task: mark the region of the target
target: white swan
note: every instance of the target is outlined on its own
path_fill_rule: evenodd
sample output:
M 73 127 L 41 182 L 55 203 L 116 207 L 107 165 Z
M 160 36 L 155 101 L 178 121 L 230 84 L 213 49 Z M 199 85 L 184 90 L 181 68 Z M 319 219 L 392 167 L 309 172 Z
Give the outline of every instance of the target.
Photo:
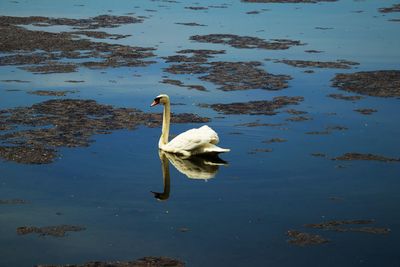
M 161 94 L 156 97 L 150 106 L 152 107 L 161 103 L 164 105 L 162 131 L 158 146 L 162 150 L 170 153 L 181 154 L 188 157 L 194 155 L 214 153 L 220 153 L 229 152 L 230 149 L 221 148 L 215 145 L 219 143 L 219 138 L 216 132 L 206 125 L 203 126 L 197 129 L 191 129 L 180 134 L 170 141 L 168 142 L 170 123 L 170 103 L 169 96 L 165 94 Z

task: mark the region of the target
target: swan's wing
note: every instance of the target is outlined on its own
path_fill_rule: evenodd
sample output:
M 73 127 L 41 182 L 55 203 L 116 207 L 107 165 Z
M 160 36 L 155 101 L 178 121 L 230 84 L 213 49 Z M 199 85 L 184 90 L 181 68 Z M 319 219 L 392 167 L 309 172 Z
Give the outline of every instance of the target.
M 187 131 L 180 134 L 173 139 L 165 146 L 166 150 L 171 152 L 178 153 L 181 151 L 192 151 L 197 149 L 200 147 L 206 146 L 210 144 L 218 144 L 219 140 L 217 133 L 209 127 L 205 125 L 197 129 L 191 129 Z

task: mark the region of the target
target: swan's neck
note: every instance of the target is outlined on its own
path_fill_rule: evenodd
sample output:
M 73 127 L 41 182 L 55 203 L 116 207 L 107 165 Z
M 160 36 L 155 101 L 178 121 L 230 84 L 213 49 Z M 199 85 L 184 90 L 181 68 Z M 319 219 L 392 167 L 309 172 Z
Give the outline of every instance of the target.
M 164 104 L 163 119 L 162 128 L 162 132 L 161 136 L 159 140 L 159 146 L 161 149 L 161 146 L 166 145 L 168 142 L 169 135 L 170 121 L 170 103 L 168 100 L 168 102 Z

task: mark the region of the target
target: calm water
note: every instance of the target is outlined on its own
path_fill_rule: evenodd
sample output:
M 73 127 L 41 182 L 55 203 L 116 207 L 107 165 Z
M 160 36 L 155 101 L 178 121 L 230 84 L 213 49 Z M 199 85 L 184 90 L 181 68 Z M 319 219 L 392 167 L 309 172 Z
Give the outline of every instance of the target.
M 326 94 L 343 92 L 329 86 L 335 73 L 368 70 L 399 69 L 400 23 L 387 20 L 399 17 L 398 13 L 381 14 L 376 9 L 390 6 L 397 1 L 343 1 L 319 4 L 246 4 L 239 1 L 201 1 L 200 6 L 228 4 L 226 8 L 210 8 L 205 11 L 183 9 L 196 4 L 191 2 L 173 3 L 158 1 L 23 1 L 0 1 L 0 15 L 86 18 L 102 14 L 123 15 L 130 12 L 148 17 L 140 24 L 131 24 L 104 30 L 111 33 L 133 34 L 128 38 L 110 42 L 137 46 L 156 47 L 157 63 L 144 68 L 121 68 L 101 70 L 80 69 L 77 73 L 36 75 L 11 67 L 0 67 L 0 80 L 20 79 L 31 83 L 0 83 L 0 109 L 29 105 L 52 98 L 30 95 L 25 91 L 43 89 L 54 90 L 77 89 L 79 93 L 66 96 L 71 98 L 92 99 L 119 107 L 132 107 L 154 112 L 149 106 L 153 98 L 161 92 L 168 93 L 174 101 L 187 104 L 172 107 L 174 112 L 191 112 L 212 118 L 210 124 L 219 134 L 222 147 L 231 148 L 231 152 L 220 156 L 230 164 L 213 170 L 210 179 L 191 179 L 169 164 L 170 185 L 168 201 L 155 200 L 151 191 L 163 192 L 162 166 L 157 149 L 160 128 L 141 127 L 133 131 L 121 130 L 108 135 L 96 135 L 88 148 L 60 148 L 60 159 L 48 165 L 27 165 L 0 161 L 0 199 L 20 198 L 30 202 L 24 205 L 0 205 L 0 266 L 32 266 L 36 264 L 54 264 L 81 263 L 92 260 L 130 260 L 151 255 L 179 258 L 191 266 L 400 266 L 400 194 L 400 164 L 368 161 L 337 162 L 328 159 L 349 152 L 371 153 L 400 158 L 399 99 L 370 97 L 354 102 L 331 99 Z M 267 72 L 293 75 L 289 88 L 279 91 L 252 90 L 231 92 L 217 90 L 215 85 L 184 75 L 168 75 L 190 84 L 203 84 L 210 92 L 201 92 L 159 83 L 165 74 L 161 68 L 168 66 L 160 56 L 174 55 L 175 51 L 186 48 L 201 49 L 226 49 L 226 54 L 217 56 L 212 60 L 231 61 L 262 61 Z M 222 117 L 211 109 L 199 108 L 197 103 L 214 103 L 271 99 L 279 95 L 304 96 L 305 101 L 293 108 L 306 111 L 313 121 L 291 122 L 281 127 L 248 127 L 235 125 L 248 122 L 281 123 L 291 115 L 284 112 L 274 116 L 258 116 L 238 115 Z M 191 42 L 189 36 L 209 33 L 229 33 L 254 36 L 266 39 L 285 38 L 301 41 L 308 44 L 284 50 L 237 49 L 222 45 Z M 387 235 L 348 232 L 344 233 L 303 228 L 303 224 L 334 220 L 349 220 L 353 219 L 375 219 L 375 226 L 391 228 Z M 360 62 L 359 67 L 350 70 L 316 69 L 314 74 L 305 74 L 303 70 L 263 59 L 285 59 L 326 60 L 344 59 Z M 72 232 L 62 238 L 15 234 L 18 226 L 46 226 L 60 224 L 83 225 L 86 231 Z M 323 245 L 300 247 L 289 244 L 286 231 L 292 229 L 319 234 L 332 241 Z M 345 125 L 348 131 L 335 131 L 329 135 L 307 135 L 308 131 L 322 131 L 326 126 Z M 172 125 L 172 133 L 178 133 L 196 126 L 197 124 Z M 379 111 L 369 116 L 353 112 L 357 108 L 374 108 Z M 178 22 L 197 22 L 208 27 L 190 27 L 174 24 Z M 276 137 L 285 138 L 288 142 L 268 144 L 261 142 Z M 272 148 L 273 152 L 250 153 L 259 148 Z M 329 158 L 320 158 L 309 155 L 318 152 L 327 154 Z M 84 84 L 69 84 L 64 80 L 85 80 Z M 309 49 L 323 50 L 320 54 L 304 53 Z M 251 16 L 245 12 L 269 9 Z M 39 30 L 60 31 L 59 26 Z M 322 30 L 315 27 L 326 27 L 332 29 Z

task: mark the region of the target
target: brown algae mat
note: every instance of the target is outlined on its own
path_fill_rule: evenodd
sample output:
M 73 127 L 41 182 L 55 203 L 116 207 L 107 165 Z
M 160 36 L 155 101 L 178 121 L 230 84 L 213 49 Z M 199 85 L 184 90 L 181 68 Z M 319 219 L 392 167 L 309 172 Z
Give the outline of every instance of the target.
M 386 7 L 377 9 L 379 10 L 379 12 L 383 13 L 387 13 L 400 12 L 400 4 L 394 4 L 390 7 Z
M 384 156 L 367 153 L 367 154 L 352 152 L 350 153 L 346 153 L 341 156 L 331 159 L 333 160 L 337 160 L 346 161 L 357 160 L 372 161 L 391 162 L 400 162 L 400 158 L 392 158 Z
M 175 64 L 165 69 L 165 71 L 174 74 L 207 74 L 199 77 L 199 79 L 205 81 L 213 83 L 219 86 L 217 89 L 227 91 L 257 89 L 272 90 L 280 90 L 288 87 L 288 81 L 292 78 L 287 75 L 277 75 L 269 73 L 259 67 L 263 64 L 259 62 L 252 61 L 250 62 L 221 62 L 199 63 L 191 63 Z
M 42 227 L 28 226 L 18 227 L 16 231 L 20 235 L 24 235 L 34 233 L 38 234 L 41 236 L 46 236 L 63 237 L 65 236 L 67 232 L 74 232 L 86 230 L 86 228 L 85 227 L 70 225 L 59 225 L 55 226 L 50 226 Z
M 273 62 L 277 63 L 281 63 L 295 67 L 302 68 L 312 67 L 315 68 L 325 68 L 344 69 L 349 69 L 355 66 L 359 65 L 359 63 L 346 60 L 328 61 L 317 61 L 297 60 L 292 60 L 285 59 L 281 60 L 276 60 Z
M 53 90 L 37 90 L 33 91 L 28 91 L 29 95 L 30 94 L 41 96 L 56 96 L 60 97 L 65 96 L 68 94 L 72 93 L 76 93 L 79 91 L 71 90 L 63 90 L 59 91 Z
M 115 108 L 109 105 L 100 104 L 93 100 L 61 99 L 56 99 L 35 104 L 30 107 L 22 107 L 3 110 L 0 110 L 0 124 L 8 127 L 2 127 L 1 131 L 8 131 L 4 133 L 0 133 L 0 157 L 14 162 L 29 164 L 38 164 L 51 163 L 57 156 L 57 147 L 84 147 L 90 145 L 92 135 L 97 134 L 106 134 L 113 130 L 124 129 L 134 129 L 140 125 L 144 125 L 150 127 L 160 126 L 162 119 L 161 113 L 146 113 L 140 110 L 132 108 Z M 200 123 L 209 122 L 208 118 L 200 117 L 193 114 L 184 113 L 172 115 L 172 122 L 177 123 Z
M 363 96 L 354 95 L 348 96 L 350 95 L 336 94 L 330 94 L 326 96 L 339 100 L 354 101 L 360 100 L 364 98 Z
M 297 105 L 305 99 L 300 96 L 294 97 L 282 96 L 280 97 L 276 97 L 271 100 L 267 100 L 244 102 L 239 102 L 227 104 L 200 104 L 201 107 L 211 108 L 218 112 L 225 114 L 238 114 L 261 115 L 274 115 L 278 113 L 276 110 L 289 105 Z
M 386 97 L 400 97 L 400 70 L 382 70 L 380 71 L 368 71 L 342 74 L 337 74 L 332 80 L 332 86 L 347 91 L 371 96 Z
M 365 226 L 354 227 L 354 225 L 367 225 L 376 223 L 374 220 L 333 220 L 331 221 L 327 221 L 320 223 L 309 224 L 305 224 L 304 227 L 311 228 L 319 230 L 339 232 L 354 232 L 371 234 L 375 234 L 386 235 L 390 233 L 391 229 L 385 227 Z M 287 240 L 291 244 L 300 246 L 311 245 L 317 245 L 326 243 L 331 241 L 326 239 L 319 235 L 306 233 L 295 230 L 289 230 L 286 235 L 292 239 Z
M 288 241 L 289 244 L 297 245 L 298 246 L 319 245 L 324 244 L 330 242 L 330 240 L 326 239 L 319 235 L 302 232 L 295 230 L 288 230 L 286 235 L 290 238 Z
M 109 262 L 93 261 L 82 264 L 53 265 L 46 265 L 48 264 L 40 265 L 35 266 L 37 267 L 184 267 L 185 263 L 179 260 L 166 257 L 153 257 L 149 256 L 132 261 L 115 261 Z
M 25 204 L 29 203 L 28 201 L 21 199 L 0 199 L 0 205 L 14 205 Z
M 190 89 L 192 89 L 200 91 L 207 91 L 207 90 L 204 86 L 200 85 L 187 85 L 182 82 L 179 80 L 168 79 L 164 79 L 160 82 L 162 83 L 174 85 L 180 87 L 184 87 Z
M 378 111 L 376 109 L 366 108 L 360 108 L 358 109 L 353 110 L 357 112 L 358 112 L 364 115 L 370 115 Z
M 273 50 L 283 50 L 288 49 L 293 46 L 305 45 L 298 40 L 280 39 L 273 39 L 269 41 L 256 37 L 246 36 L 242 36 L 231 34 L 208 34 L 206 35 L 195 35 L 190 37 L 190 40 L 205 43 L 223 44 L 231 46 L 235 48 L 240 48 L 253 49 L 255 48 Z
M 284 89 L 288 87 L 288 81 L 292 79 L 289 75 L 277 75 L 269 73 L 261 68 L 262 63 L 257 61 L 241 62 L 233 62 L 217 61 L 209 62 L 208 60 L 216 55 L 225 53 L 225 50 L 191 49 L 177 51 L 177 55 L 168 56 L 162 58 L 168 63 L 175 63 L 164 69 L 164 71 L 173 74 L 204 74 L 198 79 L 216 84 L 220 90 L 227 91 L 255 89 L 276 90 Z M 168 80 L 178 86 L 184 86 L 193 89 L 202 90 L 202 87 L 185 86 L 182 82 L 175 80 Z
M 0 37 L 3 41 L 0 44 L 0 52 L 5 53 L 0 58 L 0 66 L 10 65 L 21 66 L 22 69 L 39 74 L 64 73 L 77 71 L 78 67 L 96 68 L 117 67 L 127 67 L 146 66 L 154 62 L 144 60 L 154 56 L 152 52 L 156 48 L 136 47 L 124 45 L 92 41 L 81 37 L 81 35 L 90 36 L 96 38 L 104 38 L 108 37 L 112 39 L 122 38 L 122 36 L 111 35 L 101 32 L 81 32 L 82 29 L 110 28 L 117 27 L 123 24 L 142 22 L 142 19 L 129 16 L 117 16 L 101 15 L 93 18 L 83 19 L 49 18 L 45 17 L 18 17 L 0 16 Z M 29 25 L 44 26 L 62 25 L 70 26 L 81 31 L 55 33 L 37 30 L 29 30 L 19 25 Z M 76 60 L 80 60 L 79 64 Z
M 336 221 L 328 221 L 320 223 L 312 224 L 307 224 L 303 226 L 310 228 L 327 230 L 339 232 L 358 232 L 374 234 L 386 234 L 390 233 L 391 229 L 384 227 L 374 227 L 370 226 L 364 227 L 347 227 L 350 225 L 363 225 L 372 224 L 376 222 L 373 220 L 340 220 Z

